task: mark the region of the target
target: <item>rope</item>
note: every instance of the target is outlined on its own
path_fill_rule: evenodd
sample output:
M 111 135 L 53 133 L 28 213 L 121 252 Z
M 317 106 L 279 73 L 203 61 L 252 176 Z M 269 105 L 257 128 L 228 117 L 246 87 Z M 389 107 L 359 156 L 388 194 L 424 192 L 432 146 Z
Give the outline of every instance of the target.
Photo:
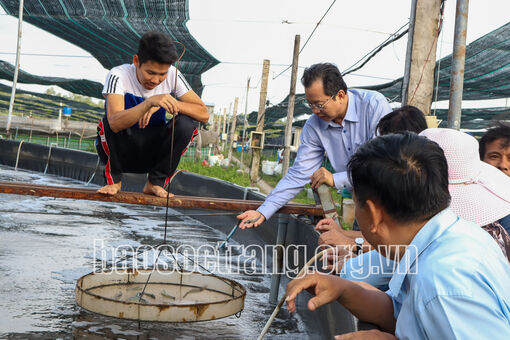
M 438 93 L 439 87 L 439 80 L 441 65 L 442 48 L 443 44 L 444 36 L 444 32 L 441 31 L 441 40 L 439 56 L 437 69 L 435 94 L 434 103 L 434 108 L 433 115 L 436 116 L 437 104 Z M 441 11 L 440 22 L 442 23 L 444 19 L 444 11 Z
M 94 178 L 98 168 L 100 160 L 99 155 L 97 158 L 96 166 L 89 180 L 86 182 L 86 186 L 88 186 Z
M 409 25 L 409 22 L 402 26 L 394 33 L 385 40 L 385 41 L 368 53 L 355 63 L 346 69 L 341 75 L 344 76 L 360 69 L 364 66 L 374 57 L 385 47 L 390 44 L 398 40 L 404 36 L 408 33 L 409 29 L 407 29 L 403 32 L 399 33 L 405 26 Z M 363 63 L 356 67 L 356 65 L 361 62 Z
M 284 303 L 287 296 L 286 292 L 284 294 L 275 308 L 271 316 L 265 325 L 260 335 L 257 339 L 258 340 L 262 340 L 269 329 L 269 328 L 279 312 Z M 327 252 L 331 250 L 335 250 L 335 248 L 329 248 L 322 251 L 311 258 L 301 269 L 297 276 L 301 276 L 308 267 L 318 259 L 322 257 Z
M 169 180 L 166 186 L 167 194 L 165 214 L 164 234 L 163 243 L 159 246 L 167 244 L 167 238 L 168 218 L 170 191 L 170 185 L 174 177 L 174 174 L 169 174 Z M 174 80 L 174 98 L 177 99 L 177 82 L 179 70 L 179 63 L 181 59 L 184 55 L 186 51 L 185 45 L 177 41 L 173 41 L 179 44 L 183 47 L 183 51 L 176 62 L 176 70 Z M 170 157 L 170 167 L 172 167 L 173 161 L 173 156 L 175 133 L 175 120 L 178 112 L 173 115 L 172 121 L 172 132 L 171 136 Z M 150 280 L 152 273 L 152 271 L 148 277 L 147 281 L 146 281 L 138 302 L 140 303 L 147 286 Z M 161 248 L 156 259 L 154 264 L 154 268 L 156 268 L 157 263 L 163 249 Z M 176 264 L 181 268 L 177 261 L 176 260 Z M 181 276 L 181 285 L 182 283 L 182 274 Z
M 329 7 L 318 22 L 317 22 L 315 27 L 311 33 L 308 37 L 304 44 L 301 48 L 298 54 L 299 56 L 303 50 L 306 46 L 309 41 L 319 26 L 324 18 L 328 13 L 334 4 L 335 4 L 336 0 L 333 0 L 333 1 Z M 289 65 L 289 66 L 279 73 L 279 74 L 272 78 L 273 80 L 277 78 L 284 73 L 289 69 L 290 69 L 292 65 Z

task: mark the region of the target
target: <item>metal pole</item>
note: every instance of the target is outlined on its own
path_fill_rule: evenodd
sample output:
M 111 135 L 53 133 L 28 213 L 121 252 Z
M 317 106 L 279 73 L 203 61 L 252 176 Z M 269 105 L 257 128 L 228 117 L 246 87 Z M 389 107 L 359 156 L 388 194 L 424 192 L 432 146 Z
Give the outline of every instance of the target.
M 22 36 L 22 32 L 23 10 L 24 0 L 20 0 L 19 12 L 18 17 L 19 18 L 18 23 L 18 34 L 17 43 L 16 58 L 14 74 L 12 89 L 8 112 L 8 116 L 6 130 L 7 139 L 9 139 L 10 130 L 12 118 L 12 114 L 15 96 L 18 76 L 20 61 L 21 40 Z
M 278 216 L 278 227 L 276 245 L 273 260 L 274 265 L 272 269 L 277 269 L 272 273 L 271 280 L 271 284 L 269 300 L 270 303 L 275 304 L 278 302 L 278 295 L 280 283 L 281 276 L 280 271 L 284 271 L 283 263 L 285 242 L 289 220 L 289 215 L 280 213 Z
M 248 97 L 250 81 L 250 77 L 248 77 L 247 82 L 246 94 L 245 103 L 245 109 L 243 125 L 242 144 L 241 150 L 240 161 L 240 169 L 242 172 L 243 168 L 243 158 L 245 142 L 246 129 L 247 121 L 248 98 Z
M 412 0 L 409 27 L 408 36 L 408 40 L 406 52 L 406 56 L 405 67 L 402 85 L 401 106 L 407 105 L 408 97 L 408 89 L 410 76 L 412 56 L 412 49 L 413 45 L 414 31 L 416 16 L 416 4 L 417 0 Z
M 460 128 L 463 88 L 466 45 L 467 26 L 468 14 L 469 0 L 457 0 L 455 25 L 454 46 L 453 51 L 451 73 L 450 92 L 448 121 L 448 128 L 459 130 Z
M 288 108 L 286 125 L 285 130 L 284 149 L 283 158 L 282 175 L 284 176 L 287 174 L 290 163 L 290 149 L 292 134 L 292 128 L 294 109 L 296 89 L 296 83 L 298 66 L 298 62 L 300 43 L 300 35 L 295 35 L 292 68 L 290 89 L 289 96 Z

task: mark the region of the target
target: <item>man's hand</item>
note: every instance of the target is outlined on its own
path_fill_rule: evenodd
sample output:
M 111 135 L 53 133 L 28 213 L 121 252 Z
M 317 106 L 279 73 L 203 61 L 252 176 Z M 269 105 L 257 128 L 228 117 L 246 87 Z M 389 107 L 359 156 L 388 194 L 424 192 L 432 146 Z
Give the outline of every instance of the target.
M 335 336 L 335 340 L 399 340 L 395 336 L 389 333 L 383 332 L 382 331 L 373 329 L 374 330 L 369 330 L 361 331 L 350 333 Z
M 151 117 L 155 112 L 159 110 L 159 107 L 153 107 L 148 111 L 140 118 L 138 122 L 139 128 L 145 128 L 149 123 Z
M 323 305 L 327 304 L 338 299 L 341 295 L 344 288 L 342 284 L 344 280 L 339 277 L 327 274 L 314 273 L 312 274 L 308 274 L 302 278 L 292 280 L 287 286 L 286 292 L 287 296 L 286 300 L 288 311 L 293 312 L 296 310 L 295 299 L 299 293 L 308 288 L 314 288 L 315 296 L 308 301 L 308 308 L 312 311 Z
M 319 238 L 318 243 L 319 246 L 326 246 L 328 245 L 333 247 L 338 246 L 354 247 L 356 245 L 353 239 L 346 236 L 341 232 L 334 230 L 333 230 L 322 233 Z
M 323 219 L 318 222 L 315 228 L 317 231 L 321 232 L 318 242 L 318 246 L 324 246 L 328 245 L 333 247 L 340 246 L 354 247 L 355 245 L 354 239 L 346 236 L 342 229 L 337 225 L 333 219 Z
M 323 257 L 323 263 L 325 262 L 323 269 L 330 273 L 336 273 L 340 274 L 344 264 L 350 259 L 358 255 L 352 254 L 352 246 L 337 246 L 334 252 L 328 251 Z
M 237 216 L 237 220 L 238 219 L 242 220 L 238 226 L 242 229 L 252 228 L 257 227 L 265 221 L 265 218 L 260 212 L 252 210 L 249 210 Z
M 344 230 L 331 218 L 326 218 L 319 221 L 314 229 L 322 233 L 332 230 L 335 230 L 340 232 Z
M 164 109 L 169 113 L 173 115 L 177 115 L 179 113 L 178 104 L 177 100 L 172 96 L 169 94 L 162 94 L 158 95 L 155 95 L 147 99 L 148 105 L 152 108 L 156 107 L 160 107 Z
M 321 167 L 321 168 L 314 172 L 314 174 L 310 177 L 311 181 L 311 185 L 312 189 L 316 189 L 323 183 L 331 187 L 335 186 L 334 185 L 334 181 L 332 173 L 327 170 L 323 167 Z

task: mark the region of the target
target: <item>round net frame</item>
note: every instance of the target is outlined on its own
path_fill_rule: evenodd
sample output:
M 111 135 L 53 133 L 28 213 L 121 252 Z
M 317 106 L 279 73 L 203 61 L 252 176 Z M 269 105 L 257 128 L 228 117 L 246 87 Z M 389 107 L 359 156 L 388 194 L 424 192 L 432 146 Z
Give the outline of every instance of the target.
M 120 260 L 114 262 L 112 269 L 89 273 L 78 280 L 75 289 L 77 304 L 82 307 L 92 312 L 113 317 L 142 321 L 177 322 L 190 322 L 212 320 L 229 316 L 235 314 L 239 317 L 244 305 L 246 290 L 242 285 L 232 280 L 215 275 L 197 263 L 195 263 L 208 273 L 184 270 L 172 252 L 176 267 L 169 270 L 157 266 L 158 260 L 167 243 L 168 213 L 171 182 L 181 170 L 172 173 L 165 186 L 167 197 L 163 243 L 156 247 L 160 249 L 153 268 L 149 269 L 139 268 L 116 269 L 116 264 L 131 257 L 138 257 L 140 253 L 129 255 Z M 170 164 L 172 164 L 174 144 L 175 119 L 172 119 L 172 133 L 170 151 Z M 176 62 L 175 67 L 179 72 L 179 63 L 187 49 L 185 45 L 177 41 L 173 41 L 183 47 L 183 51 Z M 176 88 L 178 71 L 174 79 L 174 88 Z M 181 255 L 189 259 L 186 255 L 181 253 Z
M 99 272 L 87 274 L 79 279 L 76 286 L 76 302 L 82 307 L 89 311 L 112 317 L 142 321 L 173 322 L 190 322 L 212 320 L 221 318 L 240 313 L 243 309 L 246 290 L 242 285 L 232 280 L 212 274 L 180 270 L 138 269 L 125 269 Z

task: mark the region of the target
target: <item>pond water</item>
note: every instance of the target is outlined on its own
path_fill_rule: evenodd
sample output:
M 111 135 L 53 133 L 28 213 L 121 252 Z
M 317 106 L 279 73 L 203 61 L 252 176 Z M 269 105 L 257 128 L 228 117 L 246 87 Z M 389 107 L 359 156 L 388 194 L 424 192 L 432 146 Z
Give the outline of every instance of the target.
M 99 260 L 93 244 L 99 240 L 108 246 L 129 245 L 135 247 L 142 245 L 157 245 L 163 240 L 165 208 L 100 202 L 0 194 L 0 338 L 23 339 L 27 338 L 62 339 L 78 338 L 97 339 L 253 339 L 257 337 L 274 309 L 268 302 L 270 276 L 243 273 L 232 275 L 222 275 L 241 283 L 247 290 L 244 310 L 239 318 L 232 316 L 219 320 L 191 323 L 156 323 L 131 321 L 102 316 L 84 310 L 76 305 L 74 288 L 78 278 L 94 270 Z M 169 209 L 168 240 L 175 247 L 184 244 L 194 247 L 206 244 L 213 246 L 225 239 L 226 235 L 199 221 Z M 313 338 L 318 335 L 308 334 L 299 315 L 290 315 L 284 307 L 273 324 L 266 338 L 279 339 Z M 47 185 L 85 187 L 83 182 L 0 166 L 0 181 L 11 181 Z

